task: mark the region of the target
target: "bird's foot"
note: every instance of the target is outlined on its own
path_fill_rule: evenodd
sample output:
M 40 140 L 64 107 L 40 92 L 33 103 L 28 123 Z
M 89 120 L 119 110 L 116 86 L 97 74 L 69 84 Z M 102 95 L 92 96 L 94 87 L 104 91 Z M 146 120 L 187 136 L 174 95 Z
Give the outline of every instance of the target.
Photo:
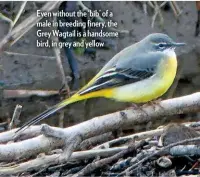
M 144 111 L 143 107 L 140 106 L 136 104 L 132 103 L 130 107 L 129 108 L 136 110 L 138 110 L 148 116 L 147 112 L 145 111 Z
M 145 107 L 152 106 L 155 111 L 156 109 L 157 106 L 161 108 L 161 109 L 165 109 L 160 105 L 160 103 L 162 100 L 163 99 L 158 99 L 156 100 L 150 101 L 143 105 L 142 107 Z

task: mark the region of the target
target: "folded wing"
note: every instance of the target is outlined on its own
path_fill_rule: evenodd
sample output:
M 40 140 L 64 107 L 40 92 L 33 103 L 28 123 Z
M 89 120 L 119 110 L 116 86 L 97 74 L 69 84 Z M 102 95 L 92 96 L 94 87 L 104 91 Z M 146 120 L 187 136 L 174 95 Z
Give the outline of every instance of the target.
M 158 53 L 157 54 L 153 53 L 149 53 L 151 54 L 143 54 L 123 61 L 123 59 L 116 63 L 116 65 L 109 69 L 105 71 L 97 78 L 96 79 L 93 84 L 78 93 L 82 95 L 92 92 L 108 88 L 121 86 L 124 85 L 137 82 L 148 78 L 152 76 L 156 73 L 156 69 L 159 61 L 162 59 L 162 55 Z

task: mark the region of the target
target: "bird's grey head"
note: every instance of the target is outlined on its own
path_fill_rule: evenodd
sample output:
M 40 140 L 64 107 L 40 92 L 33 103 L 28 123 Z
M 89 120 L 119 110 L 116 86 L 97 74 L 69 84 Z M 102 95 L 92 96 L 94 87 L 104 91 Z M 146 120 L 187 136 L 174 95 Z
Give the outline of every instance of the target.
M 167 50 L 173 50 L 177 47 L 185 45 L 185 43 L 178 43 L 174 41 L 169 36 L 165 34 L 159 33 L 155 33 L 151 34 L 144 38 L 141 42 L 142 46 L 146 47 L 145 48 L 145 50 L 155 52 L 153 51 L 157 52 L 155 51 L 162 51 L 160 52 Z

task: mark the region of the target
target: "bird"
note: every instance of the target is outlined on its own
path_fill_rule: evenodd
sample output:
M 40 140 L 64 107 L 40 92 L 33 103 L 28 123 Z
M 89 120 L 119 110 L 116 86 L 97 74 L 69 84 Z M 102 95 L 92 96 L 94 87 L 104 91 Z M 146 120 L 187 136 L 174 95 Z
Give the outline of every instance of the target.
M 146 103 L 156 99 L 162 96 L 169 89 L 173 82 L 175 78 L 177 69 L 177 59 L 175 51 L 176 47 L 184 46 L 186 43 L 177 43 L 171 38 L 167 35 L 162 33 L 153 33 L 150 34 L 140 41 L 125 48 L 115 55 L 88 83 L 77 92 L 69 98 L 64 100 L 48 109 L 37 116 L 33 118 L 20 127 L 16 132 L 17 133 L 24 130 L 30 126 L 35 124 L 44 119 L 48 117 L 59 110 L 70 104 L 84 100 L 92 98 L 102 97 L 115 100 L 121 102 L 131 102 L 134 104 L 142 103 Z

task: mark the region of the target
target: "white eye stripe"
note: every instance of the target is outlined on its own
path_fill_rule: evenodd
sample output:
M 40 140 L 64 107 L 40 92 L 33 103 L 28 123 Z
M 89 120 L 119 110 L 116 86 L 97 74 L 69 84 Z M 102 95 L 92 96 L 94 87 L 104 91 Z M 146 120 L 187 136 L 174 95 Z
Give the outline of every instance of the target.
M 162 45 L 167 45 L 167 43 L 164 42 L 156 44 L 157 46 Z
M 159 44 L 166 45 L 167 45 L 167 43 L 161 43 Z

